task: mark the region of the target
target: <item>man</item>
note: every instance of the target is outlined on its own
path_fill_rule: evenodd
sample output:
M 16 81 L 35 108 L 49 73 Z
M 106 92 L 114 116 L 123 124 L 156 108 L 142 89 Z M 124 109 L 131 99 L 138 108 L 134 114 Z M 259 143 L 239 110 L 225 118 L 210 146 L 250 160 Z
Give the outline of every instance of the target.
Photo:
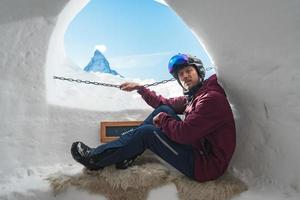
M 74 159 L 90 169 L 95 170 L 114 164 L 118 168 L 124 169 L 131 165 L 135 158 L 143 153 L 145 149 L 149 149 L 174 167 L 182 173 L 191 178 L 200 182 L 216 179 L 224 173 L 227 168 L 235 148 L 236 137 L 235 134 L 235 126 L 232 112 L 224 91 L 218 83 L 216 74 L 204 81 L 205 74 L 205 70 L 201 61 L 194 57 L 184 54 L 179 54 L 172 57 L 169 62 L 169 71 L 177 80 L 183 89 L 185 95 L 180 97 L 167 99 L 144 87 L 136 83 L 127 82 L 120 86 L 121 90 L 128 91 L 137 91 L 147 103 L 155 109 L 138 128 L 120 136 L 120 138 L 112 142 L 101 145 L 96 148 L 91 148 L 80 142 L 73 143 L 71 150 Z M 186 116 L 182 121 L 176 114 L 183 114 Z

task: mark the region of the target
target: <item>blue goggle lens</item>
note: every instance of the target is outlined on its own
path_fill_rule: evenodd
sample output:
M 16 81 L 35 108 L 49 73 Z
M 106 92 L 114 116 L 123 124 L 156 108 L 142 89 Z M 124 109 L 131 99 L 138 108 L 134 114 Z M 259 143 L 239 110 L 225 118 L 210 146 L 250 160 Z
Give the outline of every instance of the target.
M 176 67 L 180 66 L 181 65 L 188 64 L 188 56 L 184 54 L 180 54 L 173 56 L 170 60 L 168 66 L 169 73 L 173 73 L 175 71 Z

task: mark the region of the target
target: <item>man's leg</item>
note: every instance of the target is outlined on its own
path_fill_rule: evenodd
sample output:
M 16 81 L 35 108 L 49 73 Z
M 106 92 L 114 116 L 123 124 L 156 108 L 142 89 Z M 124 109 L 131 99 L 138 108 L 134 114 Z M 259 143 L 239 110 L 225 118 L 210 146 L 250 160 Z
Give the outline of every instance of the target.
M 133 130 L 131 131 L 125 133 L 127 134 L 122 134 L 119 138 L 119 139 L 113 141 L 105 144 L 103 144 L 94 149 L 93 150 L 91 156 L 96 157 L 98 156 L 99 159 L 103 157 L 104 153 L 105 152 L 109 153 L 110 152 L 116 151 L 119 147 L 120 148 L 129 142 L 134 135 L 138 133 Z M 181 120 L 176 114 L 174 110 L 169 106 L 165 105 L 160 105 L 162 106 L 157 107 L 144 121 L 140 126 L 147 124 L 152 124 L 153 126 L 153 119 L 158 113 L 163 112 L 164 112 L 171 116 L 177 120 Z M 128 159 L 123 159 L 126 160 Z
M 179 144 L 172 141 L 158 128 L 151 125 L 146 124 L 139 127 L 133 131 L 131 138 L 124 146 L 118 149 L 110 155 L 98 160 L 97 160 L 96 156 L 94 161 L 96 165 L 102 167 L 107 166 L 121 162 L 124 160 L 131 159 L 143 153 L 147 149 L 149 149 L 178 170 L 187 176 L 193 178 L 194 176 L 194 161 L 193 150 L 191 146 L 187 145 Z
M 162 105 L 158 107 L 143 121 L 142 125 L 147 124 L 153 124 L 153 119 L 158 113 L 163 112 L 164 112 L 176 119 L 176 120 L 181 121 L 181 120 L 176 113 L 170 106 L 166 105 Z
M 119 137 L 119 139 L 101 145 L 96 148 L 95 147 L 94 153 L 96 154 L 100 154 L 107 149 L 115 149 L 121 147 L 127 143 L 135 133 L 134 133 L 133 129 L 132 131 L 129 131 Z M 168 114 L 174 118 L 178 120 L 181 120 L 176 114 L 174 110 L 169 106 L 165 105 L 162 105 L 158 107 L 143 121 L 143 122 L 140 126 L 147 124 L 152 124 L 153 126 L 153 119 L 158 113 L 163 112 L 167 113 Z
M 158 129 L 154 132 L 155 127 L 150 125 L 154 129 L 149 132 L 149 127 L 144 125 L 150 124 L 149 125 L 153 124 L 153 117 L 160 112 L 165 112 L 174 117 L 175 119 L 180 120 L 180 119 L 171 107 L 163 105 L 154 110 L 146 119 L 142 124 L 142 125 L 135 130 L 131 131 L 124 135 L 121 135 L 119 139 L 99 146 L 97 148 L 91 149 L 91 151 L 85 160 L 85 162 L 80 162 L 88 168 L 93 169 L 99 169 L 104 167 L 110 165 L 133 159 L 137 156 L 143 153 L 146 148 L 151 147 L 150 149 L 155 153 L 156 153 L 163 158 L 170 158 L 173 156 L 168 156 L 164 153 L 159 153 L 159 150 L 156 151 L 155 145 L 149 145 L 142 139 L 146 135 L 150 135 L 155 136 L 155 140 L 160 140 L 160 143 L 167 143 L 163 140 L 170 140 Z M 191 147 L 183 145 L 179 145 L 179 148 L 187 149 L 190 156 Z M 167 160 L 171 165 L 175 165 L 177 163 L 172 162 Z M 151 138 L 148 142 L 151 144 Z M 132 148 L 127 147 L 133 145 Z M 176 167 L 180 169 L 183 167 Z M 171 141 L 171 143 L 177 144 Z M 134 148 L 134 147 L 138 146 L 138 148 Z M 186 153 L 180 153 L 184 155 Z M 76 158 L 75 160 L 79 162 Z M 169 145 L 165 145 L 166 147 Z

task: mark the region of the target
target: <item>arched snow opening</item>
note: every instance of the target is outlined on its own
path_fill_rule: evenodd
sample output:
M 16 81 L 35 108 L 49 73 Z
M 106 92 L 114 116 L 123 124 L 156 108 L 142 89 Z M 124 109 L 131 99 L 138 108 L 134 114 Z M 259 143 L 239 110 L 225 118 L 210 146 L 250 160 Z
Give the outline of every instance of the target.
M 95 6 L 99 5 L 87 0 L 78 5 L 70 1 L 59 16 L 57 22 L 56 26 L 50 40 L 47 58 L 46 68 L 47 86 L 47 100 L 50 104 L 97 111 L 112 111 L 117 112 L 123 110 L 142 110 L 146 108 L 150 109 L 140 97 L 139 95 L 134 92 L 130 93 L 121 91 L 116 88 L 98 86 L 74 83 L 52 79 L 53 76 L 63 76 L 69 78 L 79 79 L 114 84 L 118 85 L 126 81 L 140 82 L 141 84 L 152 83 L 160 80 L 147 74 L 152 72 L 153 76 L 163 77 L 157 73 L 157 70 L 147 69 L 159 65 L 161 71 L 165 73 L 164 79 L 173 78 L 167 72 L 167 63 L 169 58 L 179 52 L 179 49 L 188 49 L 188 46 L 192 46 L 191 51 L 203 55 L 202 59 L 207 70 L 207 77 L 215 73 L 212 60 L 202 43 L 192 30 L 188 30 L 188 27 L 178 18 L 175 24 L 172 11 L 166 11 L 166 4 L 162 5 L 154 1 L 145 5 L 141 4 L 143 10 L 148 7 L 154 10 L 154 7 L 160 8 L 159 12 L 163 12 L 165 16 L 171 17 L 174 24 L 173 32 L 177 29 L 185 29 L 180 35 L 184 35 L 191 38 L 186 38 L 188 44 L 194 41 L 195 45 L 182 45 L 184 38 L 178 39 L 179 41 L 174 41 L 169 52 L 164 52 L 155 54 L 142 54 L 136 55 L 136 61 L 128 55 L 121 59 L 115 58 L 118 67 L 125 65 L 125 72 L 127 67 L 132 68 L 129 63 L 134 63 L 135 67 L 140 66 L 143 59 L 144 65 L 141 69 L 145 68 L 146 75 L 143 74 L 144 79 L 137 77 L 122 77 L 100 72 L 94 73 L 83 72 L 83 67 L 74 63 L 65 52 L 64 39 L 68 26 L 69 26 L 77 31 L 79 29 L 78 25 L 70 26 L 77 23 L 71 22 L 76 15 L 82 9 L 90 2 L 88 6 L 89 10 L 93 10 Z M 170 97 L 182 95 L 182 90 L 175 80 L 166 84 L 157 86 L 153 89 L 166 97 Z M 122 38 L 122 34 L 114 36 L 125 42 L 132 40 L 132 36 Z M 135 49 L 140 49 L 139 45 L 146 46 L 148 40 L 144 39 L 145 44 L 136 43 Z M 156 28 L 151 24 L 159 24 L 158 28 L 163 25 L 155 22 L 153 19 L 150 23 L 150 29 Z M 158 36 L 154 36 L 154 38 L 148 38 L 149 34 L 146 38 L 154 40 L 159 43 Z M 149 12 L 145 17 L 145 20 L 150 21 Z M 84 45 L 84 49 L 90 53 L 93 49 L 89 49 Z M 143 24 L 143 22 L 137 19 L 137 24 Z M 162 35 L 166 35 L 166 31 L 162 30 Z M 168 43 L 170 43 L 170 37 L 166 37 Z M 91 39 L 83 34 L 80 40 L 85 37 Z M 141 29 L 141 25 L 137 25 L 137 29 Z M 178 50 L 174 48 L 178 42 Z M 93 54 L 84 53 L 92 57 Z M 167 19 L 164 19 L 164 23 L 167 23 Z M 159 31 L 155 31 L 156 35 L 158 35 Z M 74 52 L 73 48 L 68 50 Z M 133 26 L 127 29 L 132 30 Z M 115 9 L 124 8 L 122 6 Z M 78 21 L 83 21 L 81 17 Z M 79 42 L 74 39 L 74 43 Z M 101 10 L 106 8 L 97 8 Z M 137 41 L 143 41 L 141 38 Z M 90 40 L 85 43 L 91 43 Z M 183 52 L 187 54 L 192 52 Z M 114 45 L 117 50 L 118 46 Z M 88 31 L 83 32 L 88 34 Z M 109 21 L 110 19 L 104 18 Z

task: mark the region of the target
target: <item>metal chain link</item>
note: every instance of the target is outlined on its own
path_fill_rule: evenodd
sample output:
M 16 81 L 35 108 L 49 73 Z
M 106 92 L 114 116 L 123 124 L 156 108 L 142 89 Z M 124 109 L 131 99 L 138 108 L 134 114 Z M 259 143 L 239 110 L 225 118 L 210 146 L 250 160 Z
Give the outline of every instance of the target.
M 90 84 L 103 86 L 107 87 L 111 87 L 120 88 L 120 85 L 111 84 L 98 82 L 94 81 L 96 82 L 91 81 L 78 79 L 68 78 L 63 77 L 53 76 L 53 79 L 61 80 L 66 81 L 80 83 Z M 145 87 L 158 86 L 156 85 L 164 84 L 171 81 L 175 81 L 176 80 L 175 78 L 171 78 L 171 79 L 161 81 L 152 83 L 153 84 L 148 84 L 142 85 Z M 208 67 L 210 68 L 206 68 L 206 72 L 214 68 L 212 67 Z
M 171 78 L 171 79 L 161 81 L 152 83 L 153 84 L 145 84 L 144 87 L 147 87 L 156 86 L 160 84 L 164 84 L 168 82 L 176 80 L 175 78 Z
M 85 80 L 75 79 L 71 78 L 67 78 L 63 77 L 53 76 L 53 79 L 56 79 L 66 81 L 80 83 L 90 84 L 103 86 L 110 87 L 120 88 L 120 85 L 110 84 L 106 83 L 96 82 Z

